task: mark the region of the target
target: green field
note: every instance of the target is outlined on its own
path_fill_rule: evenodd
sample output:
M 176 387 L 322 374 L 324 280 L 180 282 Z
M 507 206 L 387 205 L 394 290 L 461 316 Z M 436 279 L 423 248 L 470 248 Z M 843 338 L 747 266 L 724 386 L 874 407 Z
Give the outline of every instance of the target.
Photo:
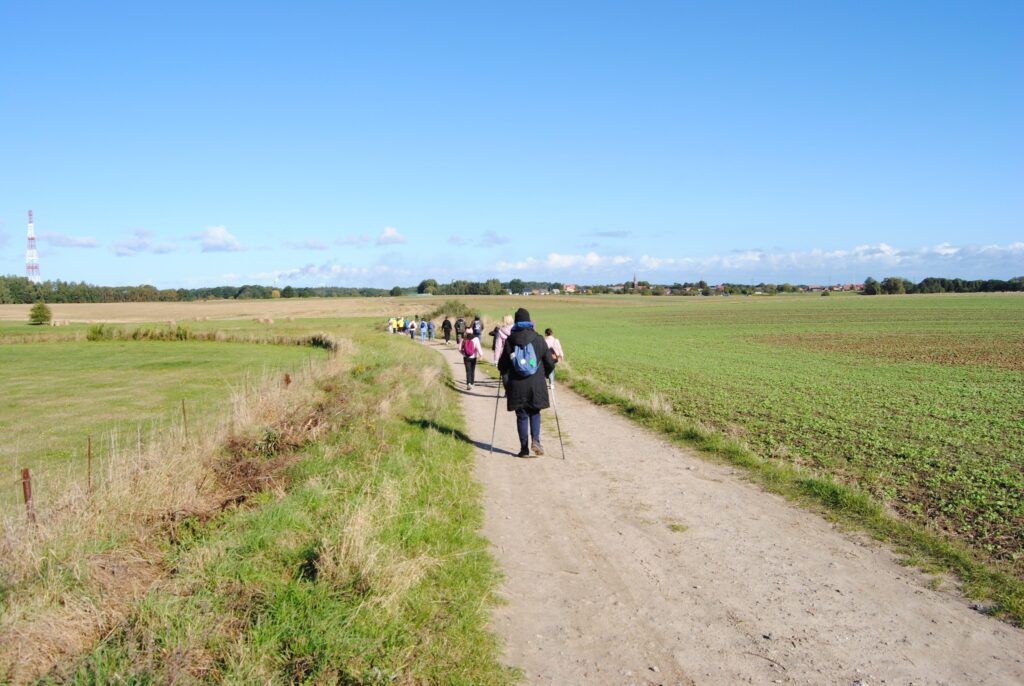
M 537 298 L 527 302 L 539 328 L 553 326 L 567 351 L 573 380 L 586 389 L 615 397 L 648 399 L 672 415 L 741 440 L 760 456 L 797 465 L 862 489 L 900 515 L 953 536 L 1024 574 L 1024 297 L 1003 295 L 891 297 L 581 298 L 579 307 Z
M 3 390 L 3 411 L 0 415 L 0 429 L 5 439 L 0 447 L 0 504 L 10 504 L 20 498 L 20 468 L 29 467 L 36 476 L 36 496 L 45 500 L 49 481 L 69 474 L 82 474 L 86 452 L 86 437 L 92 434 L 97 461 L 111 449 L 113 442 L 132 443 L 181 418 L 181 401 L 185 399 L 191 422 L 196 429 L 213 417 L 223 415 L 221 406 L 230 396 L 232 387 L 261 378 L 267 372 L 299 368 L 312 357 L 320 359 L 327 355 L 323 350 L 286 346 L 196 342 L 115 341 L 107 342 L 50 342 L 27 344 L 0 344 L 0 386 Z

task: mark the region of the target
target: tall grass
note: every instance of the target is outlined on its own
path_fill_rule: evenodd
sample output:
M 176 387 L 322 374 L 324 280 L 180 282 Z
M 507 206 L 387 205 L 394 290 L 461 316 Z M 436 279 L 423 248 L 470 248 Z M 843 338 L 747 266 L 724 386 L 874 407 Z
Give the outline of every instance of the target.
M 96 479 L 91 494 L 81 482 L 68 484 L 61 494 L 37 512 L 35 522 L 8 513 L 0 522 L 0 673 L 17 682 L 48 670 L 92 644 L 102 632 L 123 619 L 133 603 L 147 588 L 145 581 L 162 576 L 159 548 L 162 540 L 174 531 L 178 522 L 190 518 L 206 518 L 243 496 L 262 471 L 257 464 L 247 469 L 250 481 L 224 478 L 226 466 L 243 461 L 246 456 L 238 447 L 248 446 L 269 434 L 280 436 L 279 445 L 298 445 L 317 438 L 323 425 L 308 417 L 317 400 L 316 382 L 345 363 L 346 355 L 332 356 L 331 363 L 296 375 L 296 383 L 286 389 L 277 377 L 237 390 L 219 427 L 188 437 L 180 424 L 158 438 L 132 448 L 120 447 L 104 461 L 105 473 Z M 235 455 L 225 455 L 225 447 L 235 446 Z
M 166 325 L 150 325 L 134 327 L 125 327 L 101 323 L 90 325 L 86 333 L 86 340 L 93 341 L 128 340 L 141 341 L 206 341 L 306 346 L 336 351 L 339 345 L 338 340 L 331 334 L 324 332 L 297 335 L 283 334 L 273 334 L 261 331 L 240 332 L 217 330 L 194 330 L 186 324 L 171 322 Z

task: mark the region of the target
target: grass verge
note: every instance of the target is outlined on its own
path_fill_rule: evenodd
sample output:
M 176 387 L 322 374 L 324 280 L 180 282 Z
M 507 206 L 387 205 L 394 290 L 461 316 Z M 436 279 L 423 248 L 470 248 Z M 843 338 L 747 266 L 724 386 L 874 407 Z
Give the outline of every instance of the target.
M 0 627 L 0 665 L 15 682 L 44 674 L 44 681 L 86 683 L 131 682 L 417 684 L 498 684 L 515 680 L 515 673 L 499 665 L 497 640 L 486 630 L 498 570 L 478 532 L 483 517 L 478 488 L 472 478 L 472 456 L 441 362 L 427 351 L 374 335 L 372 345 L 357 344 L 347 363 L 312 381 L 292 421 L 281 423 L 277 414 L 240 422 L 213 447 L 207 471 L 198 470 L 185 481 L 218 484 L 220 503 L 212 508 L 165 506 L 146 537 L 108 534 L 107 555 L 122 588 L 134 579 L 130 550 L 153 574 L 113 615 L 103 615 L 112 604 L 97 587 L 95 565 L 78 564 L 87 577 L 85 583 L 55 582 L 43 586 L 26 570 L 8 583 L 4 611 L 10 621 Z M 94 629 L 84 650 L 58 652 L 45 669 L 17 672 L 25 663 L 8 647 L 29 637 L 24 632 L 47 609 L 52 611 L 46 626 L 53 632 L 67 603 L 93 611 Z M 57 539 L 49 550 L 35 549 L 37 558 L 57 554 L 62 579 L 73 564 Z M 52 599 L 34 612 L 12 600 L 34 590 Z M 320 427 L 308 441 L 290 433 L 289 426 L 302 432 L 310 423 Z M 91 560 L 89 551 L 73 558 Z
M 906 561 L 929 572 L 948 572 L 960 579 L 964 595 L 985 602 L 976 608 L 1018 626 L 1024 626 L 1024 581 L 991 562 L 982 560 L 964 544 L 916 523 L 898 518 L 861 490 L 789 462 L 762 458 L 738 440 L 674 414 L 670 403 L 657 394 L 641 395 L 626 392 L 565 368 L 559 375 L 574 390 L 596 403 L 612 407 L 638 423 L 663 433 L 682 443 L 696 448 L 707 457 L 742 468 L 749 477 L 767 490 L 822 513 L 835 522 L 864 530 L 876 539 L 893 545 Z

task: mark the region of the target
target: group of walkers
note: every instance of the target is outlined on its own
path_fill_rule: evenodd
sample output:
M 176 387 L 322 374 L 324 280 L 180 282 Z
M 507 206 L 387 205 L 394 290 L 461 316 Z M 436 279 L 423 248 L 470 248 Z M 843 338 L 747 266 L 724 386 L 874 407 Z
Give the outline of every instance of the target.
M 488 333 L 492 339 L 492 361 L 497 367 L 505 393 L 507 410 L 515 413 L 520 446 L 518 457 L 532 457 L 544 455 L 544 450 L 540 438 L 540 411 L 551 407 L 549 392 L 554 388 L 556 365 L 565 359 L 560 341 L 554 337 L 552 328 L 546 328 L 542 337 L 538 332 L 526 308 L 519 308 L 514 315 L 508 314 Z M 477 314 L 470 322 L 460 315 L 453 323 L 447 315 L 439 326 L 446 345 L 450 345 L 453 332 L 465 365 L 467 391 L 474 388 L 477 362 L 485 355 L 482 342 L 483 322 Z M 421 341 L 434 340 L 434 321 L 421 320 L 418 316 L 410 320 L 402 317 L 388 319 L 388 333 L 408 333 L 414 340 L 418 332 Z
M 411 319 L 404 317 L 393 317 L 388 320 L 387 327 L 388 334 L 408 334 L 411 338 L 415 339 L 418 333 L 421 341 L 432 340 L 435 338 L 435 326 L 433 321 L 422 319 L 417 316 Z

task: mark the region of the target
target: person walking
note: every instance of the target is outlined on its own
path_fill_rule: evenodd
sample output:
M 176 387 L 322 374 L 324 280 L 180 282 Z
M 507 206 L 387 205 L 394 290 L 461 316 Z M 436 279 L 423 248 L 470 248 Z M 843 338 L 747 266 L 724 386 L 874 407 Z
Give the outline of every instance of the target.
M 429 320 L 427 324 L 427 335 L 428 341 L 433 341 L 435 338 L 435 325 L 433 320 Z
M 471 330 L 467 332 L 460 348 L 463 356 L 466 372 L 466 383 L 468 389 L 472 389 L 475 382 L 475 370 L 477 361 L 481 356 L 482 350 L 478 339 Z
M 427 338 L 427 332 L 428 328 L 426 320 L 420 320 L 419 326 L 420 340 L 421 342 L 425 342 Z
M 415 338 L 418 326 L 415 318 L 409 322 L 407 330 L 411 340 L 415 340 Z
M 466 323 L 465 319 L 460 315 L 455 322 L 456 344 L 461 344 L 465 334 L 466 330 Z
M 512 330 L 514 322 L 514 317 L 510 314 L 506 314 L 503 318 L 502 322 L 497 328 L 497 333 L 495 337 L 493 349 L 493 361 L 496 366 L 501 355 L 503 348 L 508 337 Z
M 563 350 L 559 340 L 553 336 L 553 330 L 550 328 L 545 328 L 545 341 L 552 353 L 553 359 L 560 364 L 565 359 Z M 548 377 L 548 389 L 553 388 L 555 379 L 555 370 L 552 370 Z
M 446 346 L 450 344 L 452 328 L 452 324 L 447 314 L 441 325 L 442 332 L 444 336 Z
M 554 370 L 556 363 L 543 337 L 536 332 L 528 311 L 520 307 L 515 313 L 513 327 L 504 343 L 498 362 L 498 370 L 505 381 L 507 410 L 515 412 L 520 446 L 518 457 L 525 458 L 530 457 L 531 446 L 535 457 L 545 453 L 540 438 L 540 411 L 550 407 L 548 391 L 544 378 Z
M 479 315 L 475 315 L 474 319 L 472 323 L 472 328 L 475 335 L 478 339 L 482 338 L 483 329 L 483 325 L 481 319 Z

